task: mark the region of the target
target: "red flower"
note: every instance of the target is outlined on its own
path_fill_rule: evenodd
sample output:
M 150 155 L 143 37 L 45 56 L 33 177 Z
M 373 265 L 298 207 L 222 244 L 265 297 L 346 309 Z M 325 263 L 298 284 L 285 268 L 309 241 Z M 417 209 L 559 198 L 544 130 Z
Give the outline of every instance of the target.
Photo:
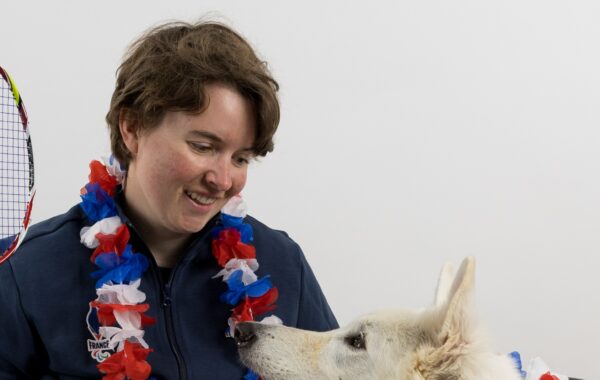
M 116 324 L 116 319 L 114 315 L 114 311 L 132 311 L 140 313 L 142 326 L 151 325 L 155 323 L 155 319 L 146 315 L 142 314 L 149 309 L 149 304 L 126 305 L 116 304 L 104 304 L 97 301 L 92 301 L 91 306 L 97 308 L 97 316 L 99 321 L 102 326 L 111 326 Z
M 92 160 L 90 165 L 89 183 L 97 183 L 110 197 L 114 197 L 118 183 L 116 178 L 109 174 L 105 166 L 100 162 L 96 160 Z
M 232 318 L 237 322 L 254 321 L 256 316 L 274 310 L 276 307 L 275 303 L 278 297 L 278 291 L 275 286 L 260 297 L 245 297 L 243 301 L 235 308 L 233 310 Z
M 126 225 L 122 224 L 115 232 L 115 234 L 109 234 L 97 233 L 95 236 L 99 243 L 98 247 L 94 251 L 90 258 L 91 262 L 94 263 L 97 256 L 102 253 L 109 252 L 114 252 L 120 256 L 128 242 L 130 237 L 129 231 Z
M 102 380 L 146 380 L 150 375 L 151 371 L 151 367 L 145 359 L 149 353 L 153 351 L 152 349 L 145 349 L 138 343 L 131 343 L 125 340 L 125 346 L 123 350 L 115 353 L 101 363 L 96 366 L 104 375 Z
M 230 259 L 234 258 L 243 259 L 251 259 L 256 258 L 256 254 L 255 247 L 241 242 L 241 236 L 240 232 L 233 228 L 221 230 L 217 238 L 213 239 L 212 244 L 212 252 L 220 266 L 224 267 Z
M 549 372 L 547 372 L 541 376 L 539 380 L 559 380 L 559 378 L 558 377 L 553 375 Z

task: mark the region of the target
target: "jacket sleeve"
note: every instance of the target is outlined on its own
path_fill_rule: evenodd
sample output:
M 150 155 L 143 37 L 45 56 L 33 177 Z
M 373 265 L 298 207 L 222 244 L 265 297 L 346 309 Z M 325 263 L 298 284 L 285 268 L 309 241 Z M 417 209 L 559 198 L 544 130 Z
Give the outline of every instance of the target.
M 303 329 L 315 331 L 326 331 L 338 328 L 339 326 L 337 321 L 318 283 L 312 270 L 300 248 L 299 248 L 301 260 L 301 292 L 297 327 Z
M 12 269 L 10 260 L 0 265 L 0 380 L 11 379 L 26 379 L 39 377 L 39 371 L 36 375 L 36 367 L 42 364 L 44 360 L 36 355 L 34 334 L 31 329 L 22 308 L 21 299 Z

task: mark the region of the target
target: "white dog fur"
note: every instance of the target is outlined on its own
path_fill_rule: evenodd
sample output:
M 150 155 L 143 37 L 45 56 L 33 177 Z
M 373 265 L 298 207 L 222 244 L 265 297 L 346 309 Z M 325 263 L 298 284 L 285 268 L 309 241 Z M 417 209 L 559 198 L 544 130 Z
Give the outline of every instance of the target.
M 474 323 L 470 305 L 474 283 L 474 258 L 468 258 L 463 261 L 457 275 L 449 264 L 444 267 L 440 275 L 433 308 L 422 311 L 393 311 L 367 315 L 340 329 L 322 333 L 306 331 L 283 326 L 254 323 L 243 323 L 238 325 L 236 337 L 242 362 L 259 374 L 265 380 L 333 379 L 338 380 L 360 379 L 364 380 L 387 379 L 410 380 L 521 380 L 510 358 L 503 354 L 497 354 L 488 348 Z

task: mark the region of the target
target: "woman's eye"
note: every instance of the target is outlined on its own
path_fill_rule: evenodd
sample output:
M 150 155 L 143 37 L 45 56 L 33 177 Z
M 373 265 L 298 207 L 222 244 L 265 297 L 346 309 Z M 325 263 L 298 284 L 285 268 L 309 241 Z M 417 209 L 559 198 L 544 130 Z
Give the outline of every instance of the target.
M 208 152 L 212 150 L 212 146 L 211 146 L 207 144 L 198 143 L 190 142 L 189 144 L 191 145 L 193 149 L 199 152 Z
M 361 332 L 361 333 L 347 337 L 345 338 L 345 342 L 352 347 L 356 349 L 366 349 L 366 344 L 365 337 L 364 333 Z
M 245 157 L 239 157 L 235 159 L 236 163 L 241 166 L 249 164 L 250 160 L 249 158 Z

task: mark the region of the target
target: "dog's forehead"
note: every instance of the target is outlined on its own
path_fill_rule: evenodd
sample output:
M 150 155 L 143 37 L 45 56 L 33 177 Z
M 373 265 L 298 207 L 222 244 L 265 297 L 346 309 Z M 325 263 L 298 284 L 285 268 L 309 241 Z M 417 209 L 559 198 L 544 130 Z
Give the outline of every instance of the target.
M 348 327 L 349 330 L 362 331 L 377 329 L 405 329 L 415 325 L 419 318 L 420 313 L 408 310 L 389 310 L 365 315 L 351 323 Z

